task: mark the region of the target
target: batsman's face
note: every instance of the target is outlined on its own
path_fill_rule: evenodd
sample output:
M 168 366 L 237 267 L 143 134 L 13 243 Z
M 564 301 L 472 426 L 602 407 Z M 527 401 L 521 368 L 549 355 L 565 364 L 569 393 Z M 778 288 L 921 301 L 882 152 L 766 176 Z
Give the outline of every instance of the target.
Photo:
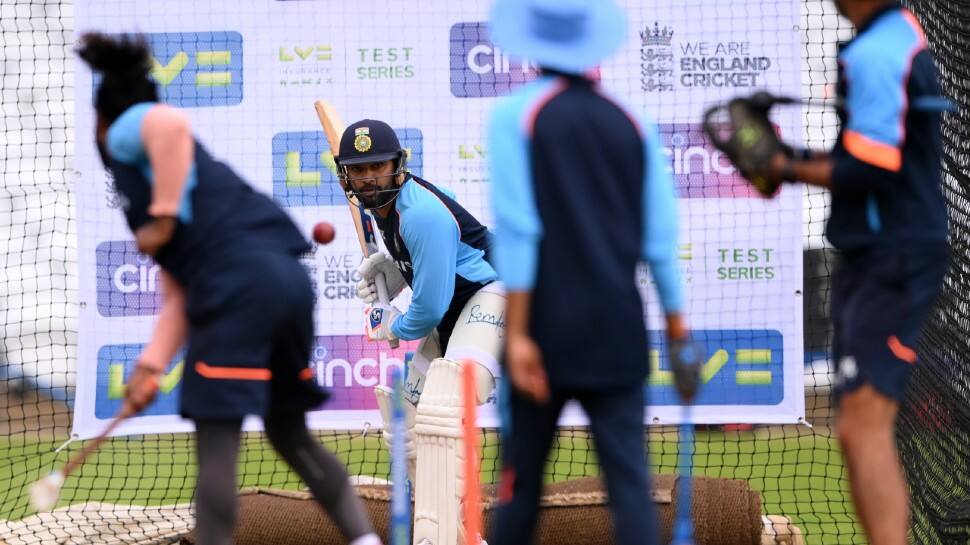
M 356 164 L 347 166 L 348 181 L 354 190 L 364 202 L 365 206 L 372 206 L 376 204 L 379 191 L 397 188 L 394 174 L 394 161 L 389 160 L 379 162 Z

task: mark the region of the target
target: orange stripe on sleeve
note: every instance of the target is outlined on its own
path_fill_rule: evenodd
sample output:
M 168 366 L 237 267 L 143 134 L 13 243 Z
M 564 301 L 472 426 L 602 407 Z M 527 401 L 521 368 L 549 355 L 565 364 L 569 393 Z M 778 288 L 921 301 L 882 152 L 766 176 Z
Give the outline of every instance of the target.
M 887 343 L 891 351 L 897 358 L 910 364 L 915 364 L 917 360 L 917 354 L 913 349 L 903 345 L 899 339 L 894 334 L 888 338 Z
M 315 378 L 315 374 L 313 369 L 309 367 L 300 370 L 299 376 L 300 380 L 311 380 Z
M 214 379 L 245 380 L 256 381 L 268 381 L 273 377 L 270 369 L 258 368 L 225 367 L 219 366 L 211 366 L 202 361 L 197 361 L 194 368 L 203 378 Z
M 902 153 L 900 148 L 874 140 L 854 131 L 846 130 L 843 141 L 846 150 L 857 159 L 875 166 L 897 173 L 902 167 Z
M 909 10 L 904 8 L 901 11 L 904 18 L 917 35 L 921 43 L 925 45 L 926 41 L 926 36 L 921 24 L 914 14 Z

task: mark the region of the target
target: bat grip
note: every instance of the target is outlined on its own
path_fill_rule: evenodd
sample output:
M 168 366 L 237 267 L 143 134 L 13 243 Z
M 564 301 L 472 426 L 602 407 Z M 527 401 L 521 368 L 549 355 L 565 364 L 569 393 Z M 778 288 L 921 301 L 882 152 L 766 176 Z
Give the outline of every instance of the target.
M 385 277 L 383 273 L 377 273 L 374 279 L 377 291 L 379 301 L 383 304 L 390 304 L 390 300 Z M 399 341 L 397 339 L 389 340 L 389 344 L 392 349 L 396 349 L 399 345 Z

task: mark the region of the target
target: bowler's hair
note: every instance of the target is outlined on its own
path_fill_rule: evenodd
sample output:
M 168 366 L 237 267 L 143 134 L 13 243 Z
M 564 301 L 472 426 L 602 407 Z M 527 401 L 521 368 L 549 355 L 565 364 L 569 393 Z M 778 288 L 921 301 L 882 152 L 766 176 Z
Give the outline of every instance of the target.
M 76 53 L 95 71 L 100 72 L 103 76 L 96 93 L 95 107 L 99 115 L 109 124 L 113 122 L 132 105 L 142 102 L 158 102 L 158 93 L 157 86 L 149 77 L 152 67 L 152 59 L 148 45 L 144 38 L 125 35 L 117 37 L 111 37 L 98 33 L 88 33 L 83 35 Z

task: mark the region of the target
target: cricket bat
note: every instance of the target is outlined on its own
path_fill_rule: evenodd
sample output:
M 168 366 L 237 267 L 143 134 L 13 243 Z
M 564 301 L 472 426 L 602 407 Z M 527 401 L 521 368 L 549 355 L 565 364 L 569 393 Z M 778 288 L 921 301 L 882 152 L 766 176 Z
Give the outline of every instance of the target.
M 351 215 L 362 253 L 365 258 L 380 250 L 372 220 L 362 205 L 348 201 Z M 345 127 L 332 103 L 319 100 L 313 103 L 327 141 L 334 157 L 339 155 L 340 139 Z M 379 301 L 384 304 L 390 304 L 384 273 L 378 273 L 375 278 Z M 398 347 L 399 341 L 395 339 L 389 342 L 391 349 Z

